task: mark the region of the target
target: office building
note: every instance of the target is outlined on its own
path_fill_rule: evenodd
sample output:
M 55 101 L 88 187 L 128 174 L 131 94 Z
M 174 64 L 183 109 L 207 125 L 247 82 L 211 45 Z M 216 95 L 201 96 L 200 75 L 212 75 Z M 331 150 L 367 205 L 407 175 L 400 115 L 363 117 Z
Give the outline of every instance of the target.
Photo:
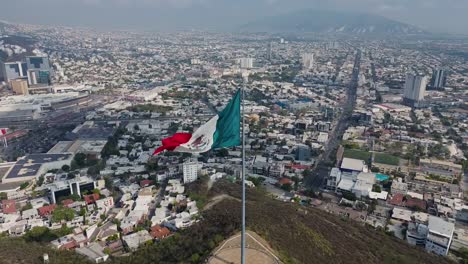
M 182 166 L 183 168 L 183 177 L 184 183 L 190 183 L 196 181 L 198 177 L 198 171 L 202 168 L 202 164 L 196 161 L 190 160 L 185 162 L 184 162 Z
M 328 50 L 332 49 L 336 49 L 340 48 L 339 42 L 335 41 L 331 41 L 327 43 L 326 42 L 325 48 Z
M 447 255 L 453 238 L 454 229 L 455 227 L 454 223 L 448 222 L 441 218 L 433 216 L 429 216 L 429 220 L 428 229 L 429 229 L 425 245 L 426 251 L 445 256 Z
M 296 154 L 295 156 L 296 160 L 301 161 L 307 161 L 311 160 L 312 156 L 311 149 L 309 146 L 300 144 L 296 147 L 295 154 Z
M 39 70 L 28 70 L 27 75 L 28 73 L 28 81 L 29 85 L 33 86 L 38 85 L 44 86 L 48 86 L 51 84 L 50 77 L 51 79 L 50 72 L 51 71 Z
M 253 58 L 242 58 L 239 60 L 240 66 L 240 67 L 244 69 L 248 69 L 253 68 Z
M 27 80 L 23 79 L 15 79 L 10 81 L 10 85 L 14 93 L 18 95 L 28 95 L 29 93 Z
M 20 62 L 21 61 L 17 61 L 15 62 L 9 62 L 3 63 L 2 72 L 3 72 L 4 82 L 8 82 L 15 79 L 22 78 L 26 77 L 27 72 L 27 68 L 26 63 Z
M 440 68 L 437 68 L 433 70 L 433 72 L 431 82 L 431 87 L 437 89 L 444 88 L 446 84 L 446 74 L 445 70 Z
M 428 81 L 426 76 L 422 76 L 410 74 L 406 75 L 405 87 L 404 85 L 403 103 L 408 106 L 415 107 L 422 106 L 424 99 L 426 88 Z
M 314 54 L 310 53 L 306 54 L 304 54 L 302 55 L 302 59 L 303 69 L 308 70 L 308 69 L 312 69 L 314 64 Z
M 27 69 L 30 70 L 39 70 L 50 71 L 51 68 L 50 67 L 49 59 L 45 56 L 27 56 L 26 59 Z
M 270 42 L 267 49 L 267 60 L 271 60 L 272 58 L 272 54 L 273 44 L 274 43 Z
M 77 195 L 81 197 L 83 193 L 87 192 L 91 192 L 93 190 L 97 188 L 97 182 L 90 178 L 86 176 L 79 176 L 73 179 L 57 180 L 52 183 L 46 185 L 45 187 L 49 190 L 50 194 L 50 198 L 52 203 L 56 203 L 63 197 L 67 197 L 71 195 Z
M 30 56 L 26 58 L 27 69 L 27 73 L 28 81 L 29 85 L 37 85 L 41 86 L 46 85 L 50 85 L 51 81 L 52 72 L 50 66 L 49 59 L 44 56 Z

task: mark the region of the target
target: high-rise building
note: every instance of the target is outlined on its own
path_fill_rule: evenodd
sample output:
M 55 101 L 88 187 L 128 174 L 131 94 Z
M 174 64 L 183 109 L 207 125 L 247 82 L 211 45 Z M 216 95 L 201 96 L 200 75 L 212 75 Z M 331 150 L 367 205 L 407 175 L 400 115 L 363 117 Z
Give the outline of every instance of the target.
M 26 63 L 24 63 L 19 61 L 15 61 L 17 62 L 9 62 L 3 63 L 3 68 L 2 66 L 4 81 L 6 82 L 10 82 L 8 81 L 13 80 L 18 78 L 22 78 L 26 77 L 27 72 L 27 68 Z
M 441 88 L 445 87 L 446 83 L 446 74 L 445 70 L 440 68 L 437 68 L 433 70 L 433 72 L 431 82 L 431 87 L 440 89 Z
M 11 80 L 10 83 L 12 89 L 15 94 L 20 95 L 28 95 L 29 93 L 28 84 L 27 80 L 23 79 L 13 79 L 15 80 Z
M 27 58 L 26 56 L 26 61 L 28 70 L 50 70 L 50 65 L 48 57 L 44 56 L 28 56 Z
M 28 81 L 29 85 L 50 85 L 52 73 L 48 57 L 42 56 L 27 56 L 26 59 L 27 69 Z
M 240 67 L 244 69 L 248 69 L 253 68 L 253 58 L 242 58 L 239 60 L 240 66 Z
M 271 60 L 272 58 L 272 54 L 273 44 L 271 41 L 268 46 L 267 53 L 267 60 Z
M 312 69 L 314 64 L 314 54 L 310 53 L 307 53 L 302 55 L 302 61 L 303 67 L 305 70 Z
M 405 87 L 404 85 L 403 104 L 413 107 L 417 107 L 421 105 L 424 99 L 426 88 L 428 81 L 426 76 L 415 75 L 413 74 L 409 74 L 406 76 Z
M 193 160 L 189 160 L 189 161 L 184 162 L 182 166 L 183 170 L 183 177 L 184 183 L 190 183 L 196 181 L 198 177 L 198 171 L 201 169 L 202 165 L 202 164 L 198 162 Z
M 338 49 L 340 47 L 338 42 L 336 41 L 331 41 L 325 44 L 326 45 L 326 49 L 328 50 L 333 49 Z
M 29 85 L 36 86 L 34 85 L 46 86 L 50 85 L 51 81 L 50 71 L 40 70 L 28 70 L 28 81 Z

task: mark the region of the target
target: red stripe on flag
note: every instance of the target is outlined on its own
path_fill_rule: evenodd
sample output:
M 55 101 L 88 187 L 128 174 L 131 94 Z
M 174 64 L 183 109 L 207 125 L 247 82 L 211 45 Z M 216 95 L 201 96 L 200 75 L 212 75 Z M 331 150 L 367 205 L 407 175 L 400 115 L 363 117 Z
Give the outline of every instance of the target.
M 183 144 L 189 141 L 192 135 L 193 134 L 187 133 L 177 133 L 172 136 L 164 139 L 162 141 L 162 146 L 158 148 L 154 151 L 153 155 L 155 155 L 165 150 L 169 150 L 171 151 L 182 144 Z

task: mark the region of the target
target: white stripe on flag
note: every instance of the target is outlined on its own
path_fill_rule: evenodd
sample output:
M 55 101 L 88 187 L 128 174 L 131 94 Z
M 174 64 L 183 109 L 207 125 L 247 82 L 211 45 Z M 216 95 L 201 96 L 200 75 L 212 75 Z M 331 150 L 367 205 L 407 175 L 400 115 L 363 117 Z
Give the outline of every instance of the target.
M 186 143 L 180 145 L 173 151 L 180 152 L 197 153 L 201 153 L 206 152 L 210 150 L 213 144 L 214 139 L 213 137 L 216 130 L 216 127 L 219 116 L 217 115 L 212 118 L 206 123 L 197 129 L 192 135 L 191 139 Z

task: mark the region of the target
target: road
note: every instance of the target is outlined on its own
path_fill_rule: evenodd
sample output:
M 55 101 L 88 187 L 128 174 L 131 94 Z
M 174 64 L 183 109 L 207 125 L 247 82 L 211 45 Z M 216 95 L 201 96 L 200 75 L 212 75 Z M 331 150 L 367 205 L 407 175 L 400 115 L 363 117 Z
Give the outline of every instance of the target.
M 358 49 L 356 54 L 353 71 L 352 79 L 347 87 L 347 99 L 343 107 L 343 111 L 335 128 L 330 134 L 330 138 L 322 153 L 317 160 L 316 165 L 312 171 L 312 175 L 304 179 L 305 187 L 315 190 L 319 190 L 323 185 L 329 173 L 330 167 L 330 163 L 335 159 L 331 156 L 335 154 L 343 135 L 349 125 L 356 102 L 357 97 L 356 93 L 358 85 L 358 79 L 360 71 L 361 55 L 361 50 Z

